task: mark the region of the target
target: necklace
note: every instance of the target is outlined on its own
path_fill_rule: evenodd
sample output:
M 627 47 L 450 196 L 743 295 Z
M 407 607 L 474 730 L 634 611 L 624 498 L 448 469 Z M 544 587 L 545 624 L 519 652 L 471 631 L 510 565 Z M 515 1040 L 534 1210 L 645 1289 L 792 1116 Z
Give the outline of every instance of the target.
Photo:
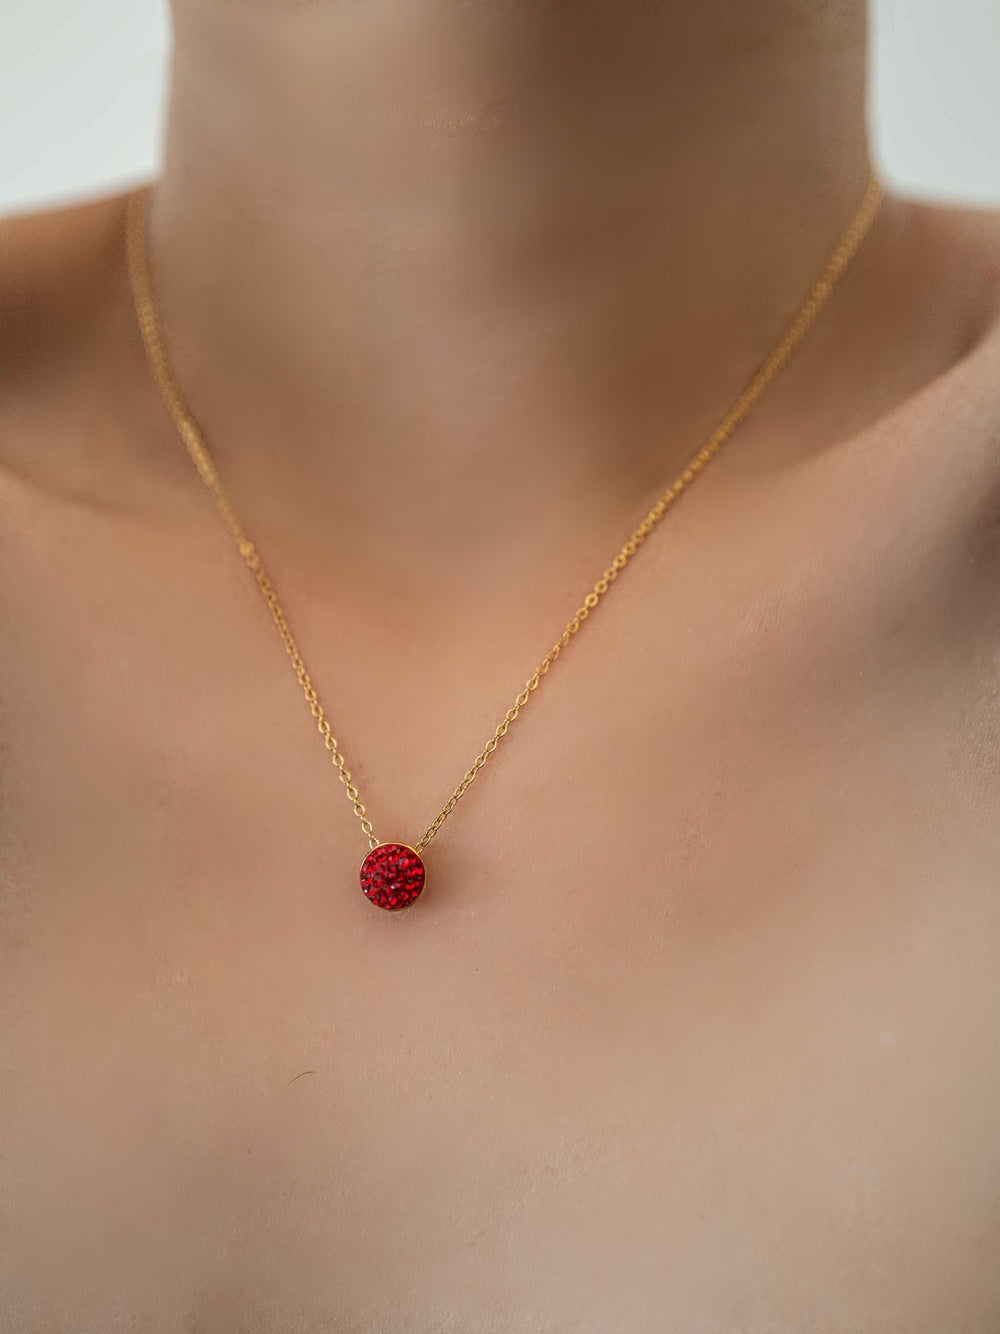
M 261 557 L 234 510 L 199 428 L 187 406 L 170 363 L 152 288 L 147 249 L 148 188 L 133 193 L 128 200 L 126 235 L 127 259 L 135 312 L 150 370 L 175 428 L 232 539 L 255 580 L 286 651 L 317 728 L 370 846 L 359 873 L 362 891 L 372 904 L 391 911 L 412 906 L 425 886 L 425 869 L 421 855 L 534 695 L 547 674 L 638 551 L 677 500 L 719 452 L 761 397 L 806 334 L 862 243 L 878 213 L 882 188 L 872 174 L 860 204 L 800 305 L 751 380 L 698 451 L 634 529 L 508 709 L 488 741 L 416 845 L 379 840 L 374 830 Z

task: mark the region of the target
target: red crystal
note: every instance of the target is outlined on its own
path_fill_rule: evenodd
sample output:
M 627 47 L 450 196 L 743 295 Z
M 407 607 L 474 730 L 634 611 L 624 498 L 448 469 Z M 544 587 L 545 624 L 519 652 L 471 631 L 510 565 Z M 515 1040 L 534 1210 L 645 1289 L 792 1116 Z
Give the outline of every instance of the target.
M 425 870 L 420 856 L 410 846 L 394 843 L 383 843 L 373 849 L 364 860 L 360 873 L 361 887 L 367 898 L 378 907 L 391 911 L 406 908 L 415 902 L 424 888 Z

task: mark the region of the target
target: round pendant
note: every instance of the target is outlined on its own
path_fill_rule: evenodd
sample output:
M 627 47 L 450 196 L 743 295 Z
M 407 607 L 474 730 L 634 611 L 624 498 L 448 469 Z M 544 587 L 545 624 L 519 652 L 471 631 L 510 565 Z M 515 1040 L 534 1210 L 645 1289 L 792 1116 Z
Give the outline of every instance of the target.
M 370 902 L 383 909 L 394 911 L 411 906 L 423 890 L 425 879 L 424 865 L 418 853 L 407 845 L 395 843 L 382 843 L 372 850 L 361 865 L 360 878 L 362 891 Z

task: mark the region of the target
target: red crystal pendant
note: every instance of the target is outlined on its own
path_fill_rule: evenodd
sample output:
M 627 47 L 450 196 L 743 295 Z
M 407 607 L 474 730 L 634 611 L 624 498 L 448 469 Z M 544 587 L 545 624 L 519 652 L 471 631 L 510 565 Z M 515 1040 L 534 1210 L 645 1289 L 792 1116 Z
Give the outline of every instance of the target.
M 366 897 L 378 907 L 393 911 L 411 906 L 423 890 L 425 879 L 424 865 L 416 851 L 408 846 L 396 843 L 383 843 L 373 849 L 364 860 L 360 874 L 361 887 Z

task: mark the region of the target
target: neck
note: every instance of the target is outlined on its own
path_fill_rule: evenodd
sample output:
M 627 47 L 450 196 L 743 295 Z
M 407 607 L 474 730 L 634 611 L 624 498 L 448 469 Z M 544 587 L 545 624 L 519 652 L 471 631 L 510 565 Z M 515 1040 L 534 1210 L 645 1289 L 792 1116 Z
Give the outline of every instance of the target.
M 282 470 L 313 488 L 324 468 L 347 509 L 389 489 L 469 484 L 502 499 L 530 457 L 534 494 L 544 499 L 573 487 L 634 490 L 665 478 L 665 421 L 676 431 L 678 456 L 693 442 L 685 433 L 715 416 L 762 356 L 861 196 L 866 173 L 863 24 L 851 1 L 719 0 L 709 6 L 578 0 L 572 5 L 425 0 L 289 6 L 176 0 L 173 91 L 166 160 L 153 211 L 154 273 L 179 371 L 219 459 L 263 457 L 280 438 Z

